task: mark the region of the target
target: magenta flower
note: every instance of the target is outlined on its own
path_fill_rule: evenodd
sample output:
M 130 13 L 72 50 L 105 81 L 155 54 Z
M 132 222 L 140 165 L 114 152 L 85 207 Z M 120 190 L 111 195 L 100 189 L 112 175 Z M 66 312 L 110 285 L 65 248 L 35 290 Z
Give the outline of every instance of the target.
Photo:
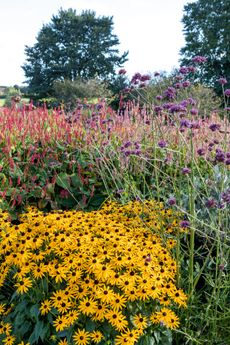
M 163 98 L 163 96 L 159 95 L 157 95 L 156 98 L 158 100 L 162 100 Z
M 158 142 L 158 146 L 162 148 L 164 148 L 168 145 L 167 144 L 164 140 L 161 140 Z
M 181 222 L 180 223 L 180 227 L 184 228 L 188 228 L 190 226 L 190 222 L 186 220 L 185 220 Z
M 226 89 L 224 92 L 224 94 L 228 97 L 230 97 L 230 89 Z
M 190 111 L 191 115 L 197 115 L 198 113 L 198 109 L 194 108 L 193 107 Z
M 213 132 L 219 130 L 220 129 L 220 125 L 215 123 L 211 124 L 209 127 Z
M 182 174 L 186 175 L 190 173 L 191 171 L 191 169 L 187 167 L 183 167 L 185 168 L 182 168 Z
M 201 63 L 205 63 L 207 60 L 207 58 L 203 56 L 198 56 L 200 55 L 196 56 L 192 58 L 192 62 L 199 63 L 197 64 Z
M 208 199 L 205 204 L 207 208 L 215 208 L 217 205 L 217 203 L 215 199 L 211 198 L 212 199 Z
M 190 81 L 187 80 L 183 82 L 182 85 L 184 88 L 189 87 L 191 85 Z
M 144 82 L 149 80 L 152 78 L 148 75 L 142 75 L 140 79 L 140 81 Z
M 167 202 L 170 206 L 172 206 L 176 204 L 176 200 L 175 197 L 170 197 Z
M 227 82 L 226 78 L 220 77 L 222 78 L 220 78 L 216 81 L 222 85 L 228 84 L 227 83 Z
M 183 74 L 188 74 L 189 72 L 189 71 L 188 67 L 181 67 L 179 70 L 180 73 Z
M 126 74 L 126 70 L 124 69 L 120 69 L 118 72 L 119 75 L 123 75 Z

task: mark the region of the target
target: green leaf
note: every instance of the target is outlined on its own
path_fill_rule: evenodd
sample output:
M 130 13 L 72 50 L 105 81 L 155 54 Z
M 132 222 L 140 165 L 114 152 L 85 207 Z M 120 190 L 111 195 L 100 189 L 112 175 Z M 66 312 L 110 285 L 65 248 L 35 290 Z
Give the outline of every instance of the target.
M 38 317 L 40 313 L 39 309 L 39 305 L 37 304 L 33 305 L 30 309 L 30 316 L 37 321 L 38 321 Z
M 70 189 L 70 176 L 68 174 L 64 173 L 61 173 L 57 175 L 56 184 L 61 187 L 65 189 Z
M 96 323 L 91 320 L 92 319 L 87 319 L 85 328 L 86 330 L 86 331 L 90 332 L 94 331 L 96 327 Z
M 49 331 L 49 324 L 45 324 L 43 321 L 39 320 L 38 321 L 37 323 L 36 323 L 33 331 L 29 338 L 29 343 L 32 344 L 37 343 L 39 339 L 40 338 L 43 342 L 45 338 L 49 336 L 50 332 Z
M 70 175 L 71 180 L 71 184 L 75 187 L 79 187 L 82 186 L 82 182 L 80 178 L 75 174 L 71 174 L 73 175 Z

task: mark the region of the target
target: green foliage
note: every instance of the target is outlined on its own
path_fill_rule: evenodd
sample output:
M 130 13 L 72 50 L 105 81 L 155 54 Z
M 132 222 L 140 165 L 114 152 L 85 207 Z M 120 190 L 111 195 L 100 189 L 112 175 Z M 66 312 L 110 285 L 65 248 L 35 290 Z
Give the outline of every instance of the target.
M 26 63 L 22 66 L 29 84 L 29 92 L 39 97 L 43 97 L 53 94 L 53 85 L 54 81 L 62 81 L 66 79 L 73 81 L 77 79 L 90 80 L 88 79 L 99 78 L 103 80 L 109 80 L 115 73 L 115 69 L 121 66 L 127 59 L 127 52 L 119 56 L 119 52 L 117 48 L 119 41 L 116 35 L 112 33 L 113 27 L 113 18 L 104 16 L 97 18 L 95 12 L 91 11 L 83 11 L 79 16 L 74 9 L 64 10 L 61 9 L 58 14 L 53 16 L 50 23 L 43 26 L 38 34 L 36 43 L 32 47 L 26 46 L 25 50 L 27 58 Z
M 106 84 L 96 79 L 91 79 L 86 81 L 80 80 L 82 79 L 78 79 L 73 81 L 69 80 L 59 81 L 55 81 L 53 87 L 56 98 L 60 103 L 64 104 L 67 109 L 76 107 L 77 100 L 86 98 L 90 99 L 102 97 L 104 98 L 109 96 L 109 92 L 106 86 Z
M 15 104 L 15 99 L 17 103 L 18 102 L 21 100 L 21 93 L 19 89 L 14 87 L 10 87 L 6 89 L 6 92 L 4 106 L 9 107 L 11 107 L 14 102 Z
M 230 73 L 230 47 L 229 32 L 230 10 L 230 4 L 229 0 L 214 0 L 210 1 L 202 0 L 198 0 L 198 1 L 186 4 L 184 7 L 184 15 L 182 21 L 184 26 L 184 30 L 186 45 L 181 49 L 182 61 L 181 59 L 182 64 L 187 64 L 191 58 L 197 55 L 208 57 L 207 61 L 197 73 L 198 80 L 209 85 L 215 85 L 216 80 L 222 77 L 229 77 Z M 216 89 L 220 91 L 220 86 L 216 85 Z M 230 85 L 228 80 L 228 82 L 228 88 Z

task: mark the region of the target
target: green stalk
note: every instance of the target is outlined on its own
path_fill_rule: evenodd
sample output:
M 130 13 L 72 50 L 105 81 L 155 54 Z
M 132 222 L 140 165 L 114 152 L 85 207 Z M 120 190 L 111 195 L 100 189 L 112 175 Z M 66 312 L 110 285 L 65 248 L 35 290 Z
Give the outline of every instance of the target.
M 194 258 L 195 238 L 195 198 L 193 186 L 194 186 L 194 149 L 193 144 L 192 129 L 190 133 L 191 135 L 190 141 L 191 153 L 191 180 L 192 181 L 188 180 L 189 200 L 189 209 L 191 217 L 190 222 L 190 232 L 189 251 L 189 294 L 192 298 L 192 293 L 194 286 Z

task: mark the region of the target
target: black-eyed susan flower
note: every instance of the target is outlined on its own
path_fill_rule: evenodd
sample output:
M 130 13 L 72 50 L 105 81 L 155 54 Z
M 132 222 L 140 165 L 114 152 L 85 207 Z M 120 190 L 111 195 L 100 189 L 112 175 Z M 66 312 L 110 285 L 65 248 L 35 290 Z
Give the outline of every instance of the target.
M 179 324 L 179 320 L 178 318 L 172 310 L 167 308 L 163 308 L 158 312 L 156 313 L 157 319 L 158 317 L 159 322 L 163 323 L 165 326 L 171 329 L 173 329 L 178 328 Z
M 106 317 L 106 318 L 113 327 L 119 331 L 121 331 L 127 327 L 128 325 L 128 323 L 125 317 L 120 311 L 111 310 L 107 312 Z
M 69 344 L 66 338 L 65 338 L 61 340 L 59 340 L 58 345 L 69 345 Z
M 59 315 L 53 323 L 54 326 L 57 332 L 62 331 L 69 326 L 68 321 L 66 318 L 66 316 L 62 316 L 62 314 L 60 317 Z
M 4 303 L 0 303 L 0 315 L 4 314 L 6 310 L 6 304 Z
M 84 330 L 78 329 L 74 334 L 73 336 L 74 344 L 79 345 L 86 345 L 90 344 L 90 333 Z
M 113 310 L 117 311 L 121 309 L 126 306 L 127 299 L 126 297 L 116 293 L 114 296 L 114 299 L 109 303 Z
M 135 326 L 137 329 L 141 329 L 141 330 L 147 327 L 148 323 L 148 321 L 147 317 L 139 313 L 140 314 L 136 314 L 133 318 L 133 322 Z
M 8 335 L 5 339 L 2 340 L 2 343 L 5 345 L 11 345 L 15 344 L 16 338 L 16 337 L 12 335 Z
M 123 345 L 127 344 L 131 345 L 135 344 L 139 337 L 140 336 L 137 330 L 128 330 L 119 335 L 115 338 L 115 345 Z
M 28 290 L 32 287 L 33 283 L 31 279 L 26 277 L 25 277 L 17 283 L 15 285 L 16 289 L 17 287 L 17 292 L 21 294 L 28 292 Z
M 92 341 L 97 344 L 98 343 L 102 340 L 104 336 L 103 335 L 100 331 L 95 331 L 91 333 L 90 334 L 91 341 Z
M 41 315 L 45 315 L 49 313 L 49 312 L 52 308 L 52 305 L 50 300 L 46 300 L 42 302 L 40 307 L 39 309 L 41 313 Z
M 87 297 L 80 301 L 78 308 L 78 311 L 82 312 L 83 314 L 88 315 L 92 314 L 96 311 L 97 307 L 97 305 L 96 301 L 91 298 L 90 298 Z

